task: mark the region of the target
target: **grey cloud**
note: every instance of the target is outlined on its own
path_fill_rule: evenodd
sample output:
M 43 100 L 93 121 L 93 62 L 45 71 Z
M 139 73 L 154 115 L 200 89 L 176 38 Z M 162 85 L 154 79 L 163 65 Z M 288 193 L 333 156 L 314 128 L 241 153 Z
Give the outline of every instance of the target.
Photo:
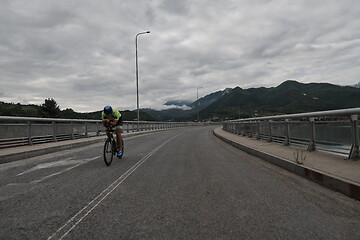
M 179 1 L 167 0 L 163 0 L 161 6 L 164 10 L 169 12 L 172 14 L 184 15 L 185 14 L 188 12 L 188 1 L 186 0 Z
M 170 99 L 196 99 L 196 86 L 202 85 L 201 95 L 229 87 L 244 87 L 275 86 L 287 79 L 294 78 L 300 81 L 327 81 L 337 84 L 349 85 L 358 82 L 360 25 L 359 15 L 360 6 L 353 1 L 343 2 L 324 0 L 317 1 L 303 0 L 289 3 L 281 0 L 265 1 L 214 0 L 200 1 L 125 0 L 104 2 L 92 1 L 67 1 L 55 2 L 42 0 L 2 1 L 0 9 L 0 38 L 0 89 L 8 95 L 0 95 L 0 100 L 13 101 L 20 100 L 39 104 L 47 97 L 54 97 L 62 108 L 70 107 L 78 111 L 91 111 L 101 109 L 104 102 L 111 103 L 116 93 L 116 106 L 136 108 L 135 61 L 135 34 L 141 31 L 150 30 L 150 34 L 139 36 L 139 54 L 140 106 L 157 108 Z

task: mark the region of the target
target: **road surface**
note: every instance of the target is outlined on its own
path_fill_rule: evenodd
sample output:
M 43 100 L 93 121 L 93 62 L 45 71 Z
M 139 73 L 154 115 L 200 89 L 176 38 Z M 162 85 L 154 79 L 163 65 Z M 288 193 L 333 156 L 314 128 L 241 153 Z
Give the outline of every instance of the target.
M 111 166 L 107 168 L 102 159 L 103 143 L 0 165 L 0 239 L 360 239 L 360 203 L 343 195 L 324 188 L 320 186 L 247 154 L 228 145 L 212 135 L 212 127 L 188 127 L 179 129 L 169 130 L 125 139 L 125 154 L 122 160 L 115 158 Z

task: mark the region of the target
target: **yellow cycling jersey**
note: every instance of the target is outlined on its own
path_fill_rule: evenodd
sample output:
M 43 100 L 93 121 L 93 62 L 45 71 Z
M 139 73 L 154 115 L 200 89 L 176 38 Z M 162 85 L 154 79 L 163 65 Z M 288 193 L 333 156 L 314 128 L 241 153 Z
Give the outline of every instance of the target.
M 121 117 L 122 116 L 119 110 L 113 109 L 112 108 L 112 113 L 110 117 L 107 117 L 104 112 L 104 110 L 101 114 L 101 118 L 102 120 L 107 119 L 111 121 L 115 120 L 119 120 Z

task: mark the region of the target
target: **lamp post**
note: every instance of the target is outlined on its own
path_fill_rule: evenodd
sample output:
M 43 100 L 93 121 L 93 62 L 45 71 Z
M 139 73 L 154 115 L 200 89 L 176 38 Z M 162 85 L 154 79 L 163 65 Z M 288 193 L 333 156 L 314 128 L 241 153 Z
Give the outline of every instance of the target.
M 138 81 L 138 60 L 137 43 L 137 37 L 142 34 L 147 34 L 151 32 L 149 31 L 145 31 L 147 32 L 141 32 L 137 34 L 136 35 L 135 39 L 136 51 L 136 80 L 137 96 L 137 113 L 138 129 L 139 127 L 139 122 L 140 118 L 139 113 L 139 98 Z
M 199 124 L 199 108 L 198 95 L 198 90 L 202 88 L 203 87 L 197 87 L 197 120 Z

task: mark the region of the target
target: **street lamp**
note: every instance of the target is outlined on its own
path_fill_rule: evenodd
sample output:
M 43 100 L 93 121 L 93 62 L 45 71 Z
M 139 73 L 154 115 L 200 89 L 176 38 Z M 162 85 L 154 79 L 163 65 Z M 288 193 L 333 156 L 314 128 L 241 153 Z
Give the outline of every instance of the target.
M 147 34 L 151 32 L 149 31 L 145 31 L 147 32 L 141 32 L 137 34 L 136 35 L 135 39 L 136 51 L 136 79 L 137 95 L 137 116 L 138 124 L 140 119 L 139 114 L 139 98 L 138 81 L 138 61 L 137 44 L 137 37 L 142 34 Z M 138 125 L 139 127 L 139 124 Z
M 197 109 L 197 118 L 199 124 L 199 108 L 198 95 L 198 90 L 202 88 L 203 87 L 197 87 L 197 106 L 198 104 Z

